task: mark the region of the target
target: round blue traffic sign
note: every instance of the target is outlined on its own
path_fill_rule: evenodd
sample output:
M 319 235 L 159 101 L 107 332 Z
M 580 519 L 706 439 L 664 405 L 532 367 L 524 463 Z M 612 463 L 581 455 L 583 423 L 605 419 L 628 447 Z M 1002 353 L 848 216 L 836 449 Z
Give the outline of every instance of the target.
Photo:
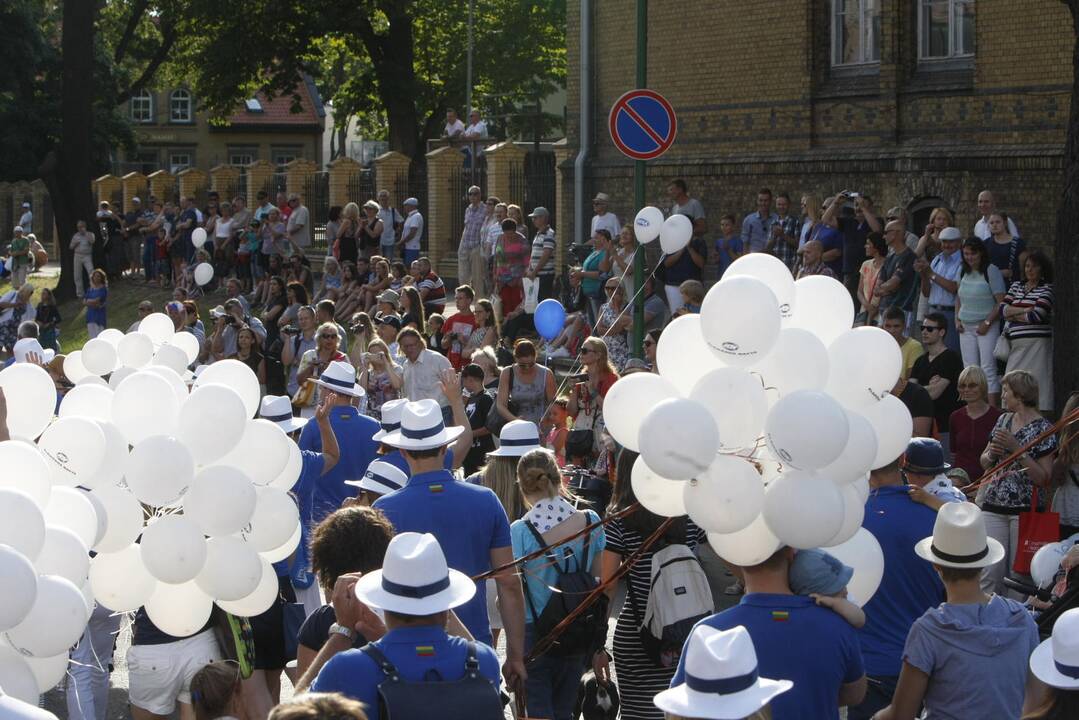
M 651 90 L 640 89 L 627 92 L 613 104 L 609 117 L 609 130 L 614 143 L 622 153 L 635 160 L 648 160 L 660 157 L 673 143 L 677 130 L 677 120 L 672 106 L 664 97 Z

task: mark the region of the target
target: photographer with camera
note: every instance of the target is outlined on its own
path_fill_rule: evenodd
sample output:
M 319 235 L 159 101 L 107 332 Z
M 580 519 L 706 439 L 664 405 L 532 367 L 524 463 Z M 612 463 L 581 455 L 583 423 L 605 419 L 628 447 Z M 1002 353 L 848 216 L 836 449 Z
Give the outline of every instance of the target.
M 239 330 L 246 325 L 251 328 L 257 339 L 260 346 L 266 341 L 267 330 L 259 319 L 245 312 L 244 307 L 240 300 L 236 298 L 229 298 L 224 304 L 211 310 L 210 314 L 213 325 L 213 332 L 210 338 L 211 348 L 211 357 L 213 361 L 231 358 L 237 354 L 238 350 L 237 338 Z
M 281 360 L 286 372 L 287 381 L 286 387 L 290 397 L 295 397 L 300 384 L 297 376 L 301 360 L 305 353 L 323 345 L 316 337 L 318 327 L 315 321 L 315 310 L 311 307 L 305 304 L 297 311 L 296 323 L 285 326 L 281 330 L 283 341 L 281 353 Z M 336 353 L 338 338 L 336 326 L 332 330 L 333 348 Z

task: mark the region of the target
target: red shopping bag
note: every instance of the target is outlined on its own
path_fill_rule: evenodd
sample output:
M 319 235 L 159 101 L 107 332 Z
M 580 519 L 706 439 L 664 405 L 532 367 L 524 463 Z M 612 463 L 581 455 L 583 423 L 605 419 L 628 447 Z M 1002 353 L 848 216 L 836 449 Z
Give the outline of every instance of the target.
M 1059 541 L 1059 513 L 1038 511 L 1038 489 L 1035 485 L 1032 490 L 1031 510 L 1020 513 L 1017 549 L 1013 564 L 1013 570 L 1018 574 L 1029 575 L 1032 558 L 1037 551 L 1044 545 Z

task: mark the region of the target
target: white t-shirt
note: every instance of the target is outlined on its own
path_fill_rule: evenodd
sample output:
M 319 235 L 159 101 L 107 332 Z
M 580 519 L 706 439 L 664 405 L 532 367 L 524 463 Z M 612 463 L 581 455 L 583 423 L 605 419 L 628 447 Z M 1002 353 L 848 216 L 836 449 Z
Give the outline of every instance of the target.
M 611 239 L 617 242 L 621 229 L 621 225 L 617 217 L 614 213 L 608 212 L 601 215 L 597 214 L 593 216 L 591 223 L 591 233 L 590 237 L 595 235 L 596 230 L 601 228 L 606 230 L 611 234 Z
M 476 123 L 468 125 L 464 132 L 465 137 L 472 138 L 486 138 L 488 133 L 485 121 L 481 120 Z
M 703 206 L 699 200 L 695 198 L 688 198 L 684 205 L 672 205 L 670 215 L 681 214 L 686 215 L 694 220 L 706 217 Z
M 300 206 L 295 208 L 290 215 L 287 224 L 288 237 L 290 241 L 303 248 L 310 246 L 311 242 L 311 231 L 309 221 L 309 212 L 306 206 Z M 294 228 L 302 226 L 302 229 L 297 232 L 293 233 Z
M 415 228 L 415 232 L 410 239 L 405 242 L 404 248 L 410 250 L 420 250 L 420 242 L 424 226 L 424 219 L 418 210 L 412 210 L 405 219 L 402 232 L 402 237 L 408 237 L 410 229 Z
M 33 232 L 32 225 L 32 213 L 30 210 L 26 210 L 21 216 L 18 224 L 23 227 L 25 232 L 29 233 Z
M 449 137 L 457 137 L 463 134 L 465 129 L 463 122 L 459 118 L 452 123 L 447 122 L 444 129 L 444 134 Z
M 383 222 L 383 230 L 380 239 L 381 246 L 391 246 L 396 242 L 395 223 L 403 220 L 396 209 L 392 208 L 380 208 L 377 214 L 378 219 Z
M 216 221 L 214 234 L 215 238 L 224 239 L 228 239 L 231 235 L 233 221 L 231 217 L 227 219 L 220 218 Z
M 986 241 L 990 238 L 992 234 L 989 227 L 987 219 L 984 217 L 978 220 L 974 228 L 974 235 L 980 238 L 981 240 Z M 1013 237 L 1021 237 L 1017 228 L 1013 220 L 1009 216 L 1008 221 L 1008 226 L 1009 234 Z

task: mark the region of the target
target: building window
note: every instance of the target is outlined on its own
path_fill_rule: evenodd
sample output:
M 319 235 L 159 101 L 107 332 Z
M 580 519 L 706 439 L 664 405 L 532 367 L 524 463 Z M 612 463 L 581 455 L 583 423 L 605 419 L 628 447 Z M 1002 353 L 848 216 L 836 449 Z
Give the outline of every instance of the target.
M 153 122 L 153 95 L 147 90 L 142 90 L 137 94 L 132 96 L 130 100 L 130 116 L 132 121 L 138 123 L 149 123 Z
M 170 152 L 169 157 L 169 171 L 174 174 L 182 170 L 193 167 L 193 160 L 191 152 L 181 151 Z
M 182 89 L 174 90 L 170 95 L 170 121 L 176 123 L 188 123 L 192 122 L 192 98 L 189 91 Z
M 880 62 L 880 0 L 832 0 L 832 66 L 861 65 Z
M 974 53 L 975 33 L 974 0 L 921 0 L 919 4 L 919 58 L 923 60 L 941 60 L 972 57 Z
M 299 158 L 301 153 L 300 148 L 296 147 L 271 148 L 272 157 L 271 162 L 280 168 L 290 162 Z
M 244 166 L 253 163 L 257 157 L 257 150 L 254 148 L 229 148 L 228 153 L 228 164 L 235 166 Z

